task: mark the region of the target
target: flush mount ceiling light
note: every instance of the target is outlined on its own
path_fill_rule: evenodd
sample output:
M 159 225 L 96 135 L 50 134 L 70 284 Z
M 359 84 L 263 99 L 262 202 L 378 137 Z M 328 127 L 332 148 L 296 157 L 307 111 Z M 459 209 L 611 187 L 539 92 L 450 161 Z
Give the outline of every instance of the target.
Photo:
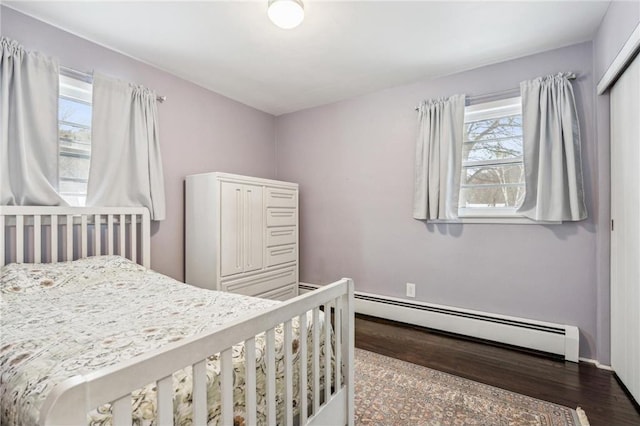
M 270 20 L 277 26 L 284 29 L 291 29 L 296 27 L 304 20 L 304 8 L 301 0 L 269 0 L 267 13 Z

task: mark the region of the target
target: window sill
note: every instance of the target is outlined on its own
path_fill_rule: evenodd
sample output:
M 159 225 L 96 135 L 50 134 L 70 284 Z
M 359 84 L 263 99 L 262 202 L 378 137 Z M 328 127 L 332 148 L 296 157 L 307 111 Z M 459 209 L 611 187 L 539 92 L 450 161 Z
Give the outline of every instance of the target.
M 466 216 L 468 217 L 463 217 L 453 220 L 444 220 L 440 219 L 436 220 L 428 220 L 427 223 L 442 224 L 494 224 L 517 225 L 558 225 L 563 223 L 560 221 L 536 221 L 522 216 L 484 217 L 474 217 Z

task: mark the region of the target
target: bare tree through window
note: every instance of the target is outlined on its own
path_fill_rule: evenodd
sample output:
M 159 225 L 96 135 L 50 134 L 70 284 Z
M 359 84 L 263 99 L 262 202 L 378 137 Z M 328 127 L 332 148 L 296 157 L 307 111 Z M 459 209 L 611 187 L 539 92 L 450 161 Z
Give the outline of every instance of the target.
M 522 158 L 522 113 L 503 115 L 499 113 L 486 114 L 484 118 L 481 109 L 476 115 L 479 119 L 465 121 L 465 134 L 463 149 L 460 201 L 460 206 L 467 209 L 508 208 L 514 209 L 519 206 L 524 196 L 524 170 Z

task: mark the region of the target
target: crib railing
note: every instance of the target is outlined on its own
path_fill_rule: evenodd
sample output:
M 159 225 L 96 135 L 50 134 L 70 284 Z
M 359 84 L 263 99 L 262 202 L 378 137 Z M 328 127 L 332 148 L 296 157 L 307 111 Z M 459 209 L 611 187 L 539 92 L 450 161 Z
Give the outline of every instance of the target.
M 87 424 L 87 413 L 101 405 L 110 402 L 112 406 L 113 424 L 130 425 L 132 420 L 131 392 L 153 382 L 157 385 L 157 424 L 172 424 L 174 407 L 172 373 L 192 365 L 193 383 L 193 424 L 207 424 L 207 404 L 206 361 L 211 355 L 220 354 L 221 425 L 234 425 L 233 365 L 232 347 L 240 342 L 245 344 L 245 354 L 255 354 L 256 336 L 266 332 L 266 388 L 267 424 L 275 426 L 277 405 L 276 397 L 275 328 L 283 324 L 284 336 L 284 377 L 279 378 L 284 381 L 284 425 L 294 425 L 294 420 L 300 425 L 353 424 L 354 374 L 353 370 L 354 338 L 353 281 L 345 278 L 335 283 L 285 302 L 247 318 L 235 321 L 218 329 L 189 338 L 119 364 L 82 376 L 73 377 L 56 386 L 43 405 L 40 418 L 43 425 L 76 424 Z M 245 396 L 245 424 L 256 425 L 256 388 L 258 381 L 254 356 L 245 356 L 246 383 Z M 299 320 L 300 349 L 299 377 L 300 401 L 298 414 L 294 419 L 293 393 L 292 322 L 295 318 Z M 312 404 L 307 408 L 307 357 L 311 357 L 312 373 L 311 394 Z M 312 345 L 307 347 L 307 317 L 309 311 L 312 318 Z M 324 359 L 320 353 L 321 335 L 325 343 Z M 321 362 L 324 362 L 324 389 L 321 385 Z M 335 361 L 335 368 L 331 367 L 332 357 Z
M 141 207 L 84 207 L 32 206 L 0 206 L 0 248 L 0 266 L 12 262 L 47 263 L 84 258 L 90 255 L 117 254 L 130 259 L 146 267 L 150 267 L 150 222 L 148 209 Z

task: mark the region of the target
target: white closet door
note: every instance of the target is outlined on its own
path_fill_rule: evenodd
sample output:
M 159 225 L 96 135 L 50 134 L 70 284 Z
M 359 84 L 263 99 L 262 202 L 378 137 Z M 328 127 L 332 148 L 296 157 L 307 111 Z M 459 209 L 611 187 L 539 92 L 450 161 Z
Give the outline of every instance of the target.
M 223 277 L 235 274 L 242 273 L 244 269 L 244 259 L 243 252 L 244 248 L 243 235 L 243 226 L 244 222 L 243 213 L 243 206 L 244 190 L 243 185 L 229 182 L 220 182 L 220 272 L 220 276 Z
M 263 242 L 264 238 L 263 218 L 264 214 L 263 201 L 263 190 L 262 186 L 246 185 L 244 187 L 244 272 L 248 272 L 262 269 L 263 265 L 264 246 Z
M 611 202 L 613 226 L 611 237 L 611 360 L 613 369 L 637 401 L 640 401 L 640 208 L 640 57 L 637 57 L 616 83 L 611 92 Z

